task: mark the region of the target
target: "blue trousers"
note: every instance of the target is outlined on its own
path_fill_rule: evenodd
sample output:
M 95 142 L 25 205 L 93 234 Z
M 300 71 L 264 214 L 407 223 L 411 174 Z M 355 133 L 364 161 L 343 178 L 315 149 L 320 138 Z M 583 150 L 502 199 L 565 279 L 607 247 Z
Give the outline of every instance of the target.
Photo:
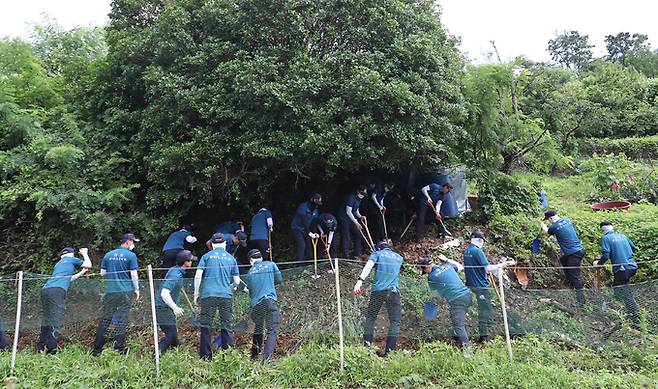
M 266 298 L 252 308 L 251 317 L 255 324 L 254 334 L 253 334 L 251 355 L 253 360 L 258 356 L 262 348 L 263 352 L 263 359 L 266 361 L 270 359 L 274 351 L 279 330 L 280 324 L 280 314 L 276 301 L 268 298 Z M 263 349 L 262 347 L 263 337 L 263 332 L 266 326 L 267 330 L 267 338 Z
M 172 310 L 168 307 L 156 307 L 156 319 L 159 326 L 165 335 L 159 342 L 159 347 L 160 353 L 164 353 L 168 349 L 179 345 L 177 333 L 176 318 Z
M 232 329 L 232 298 L 208 297 L 201 299 L 201 310 L 199 319 L 201 328 L 200 333 L 200 356 L 205 359 L 212 360 L 212 349 L 221 347 L 222 349 L 226 349 L 234 345 Z M 220 333 L 211 346 L 211 340 L 212 328 L 215 316 L 218 312 L 220 320 Z
M 42 319 L 41 330 L 37 345 L 37 352 L 45 351 L 49 354 L 55 354 L 57 351 L 57 342 L 59 334 L 59 328 L 61 320 L 65 310 L 65 302 L 66 292 L 63 288 L 57 287 L 49 287 L 41 290 L 42 314 Z
M 133 292 L 116 292 L 105 294 L 102 301 L 101 317 L 96 334 L 95 341 L 93 346 L 92 353 L 96 355 L 100 354 L 105 343 L 105 337 L 108 329 L 113 320 L 116 324 L 116 333 L 114 346 L 117 351 L 121 353 L 125 352 L 125 345 L 126 331 L 128 324 L 128 318 L 132 304 L 132 300 Z

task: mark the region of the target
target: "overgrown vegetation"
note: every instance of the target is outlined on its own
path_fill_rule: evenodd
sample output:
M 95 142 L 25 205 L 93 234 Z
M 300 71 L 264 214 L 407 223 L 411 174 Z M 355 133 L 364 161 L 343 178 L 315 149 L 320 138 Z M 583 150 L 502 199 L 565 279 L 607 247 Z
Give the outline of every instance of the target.
M 197 221 L 198 228 L 208 232 L 215 222 L 202 217 L 211 213 L 218 219 L 241 218 L 268 202 L 284 225 L 298 200 L 322 186 L 330 209 L 349 186 L 363 177 L 400 175 L 410 169 L 432 169 L 460 162 L 494 178 L 497 169 L 508 173 L 520 167 L 546 173 L 577 166 L 578 150 L 590 154 L 625 153 L 630 159 L 653 159 L 655 139 L 601 140 L 602 135 L 617 138 L 653 135 L 658 130 L 657 87 L 648 66 L 655 53 L 642 34 L 620 34 L 607 37 L 609 56 L 592 60 L 586 36 L 571 32 L 549 44 L 565 69 L 520 58 L 508 63 L 463 67 L 454 39 L 444 32 L 432 2 L 350 0 L 336 8 L 310 2 L 243 2 L 239 7 L 194 0 L 171 1 L 123 0 L 114 2 L 109 27 L 62 30 L 52 19 L 35 27 L 31 42 L 4 39 L 0 44 L 0 175 L 2 182 L 0 213 L 5 236 L 3 269 L 47 269 L 44 259 L 63 244 L 91 243 L 102 251 L 112 245 L 119 232 L 130 229 L 146 238 L 141 257 L 155 258 L 163 236 L 182 221 Z M 496 231 L 507 222 L 519 233 L 527 233 L 532 210 L 503 209 L 501 214 L 485 215 Z M 619 196 L 650 201 L 656 181 L 628 180 L 629 193 L 619 191 Z M 496 197 L 517 196 L 511 192 L 496 191 Z
M 155 370 L 149 350 L 140 350 L 125 357 L 109 351 L 99 358 L 91 357 L 84 348 L 69 347 L 53 358 L 25 352 L 15 374 L 21 378 L 18 382 L 21 387 L 97 387 L 101 382 L 104 387 L 144 388 L 241 387 L 263 388 L 278 387 L 416 387 L 420 385 L 444 388 L 463 387 L 507 388 L 512 387 L 534 387 L 571 388 L 575 386 L 588 387 L 627 388 L 653 387 L 658 377 L 655 369 L 656 355 L 634 355 L 632 350 L 615 352 L 590 350 L 586 348 L 571 349 L 532 337 L 514 341 L 516 356 L 514 364 L 509 362 L 503 345 L 497 341 L 493 346 L 475 350 L 473 357 L 465 357 L 459 350 L 443 343 L 432 343 L 424 345 L 417 351 L 394 352 L 385 360 L 363 347 L 347 347 L 346 352 L 346 369 L 341 374 L 338 370 L 338 353 L 336 349 L 317 345 L 307 345 L 294 354 L 282 358 L 273 364 L 261 366 L 250 362 L 246 352 L 234 351 L 219 353 L 211 363 L 200 361 L 194 351 L 187 348 L 165 354 L 162 361 L 162 376 L 159 384 L 155 378 Z M 0 364 L 5 373 L 10 357 L 5 353 L 0 356 Z

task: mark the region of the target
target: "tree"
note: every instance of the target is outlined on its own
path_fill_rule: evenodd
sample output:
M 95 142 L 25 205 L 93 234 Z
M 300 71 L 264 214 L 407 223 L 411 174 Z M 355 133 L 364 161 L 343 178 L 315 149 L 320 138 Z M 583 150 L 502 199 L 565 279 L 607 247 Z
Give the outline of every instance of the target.
M 580 33 L 574 30 L 559 34 L 553 39 L 549 40 L 548 45 L 548 50 L 551 56 L 552 60 L 565 67 L 571 70 L 581 70 L 591 62 L 593 56 L 591 48 L 595 46 L 589 44 L 589 35 L 580 35 Z
M 636 52 L 632 52 L 626 56 L 625 61 L 626 65 L 635 69 L 639 72 L 643 74 L 648 78 L 654 78 L 658 77 L 658 50 L 645 49 Z
M 626 58 L 628 54 L 635 53 L 646 50 L 649 50 L 648 41 L 648 36 L 643 34 L 636 33 L 631 35 L 629 32 L 621 32 L 616 35 L 607 35 L 604 40 L 605 40 L 606 48 L 608 52 L 607 59 L 616 62 L 623 64 L 626 64 Z
M 37 271 L 42 265 L 52 266 L 43 260 L 52 257 L 53 251 L 65 243 L 70 245 L 84 242 L 107 243 L 121 228 L 125 228 L 128 220 L 118 220 L 123 208 L 130 205 L 131 191 L 136 187 L 122 180 L 121 164 L 126 162 L 120 155 L 93 147 L 87 143 L 82 128 L 89 125 L 79 119 L 62 96 L 60 80 L 49 75 L 28 43 L 18 40 L 0 40 L 0 229 L 6 240 L 2 247 L 7 260 L 0 264 L 0 269 L 14 269 L 28 266 Z
M 469 67 L 464 80 L 464 93 L 469 114 L 465 126 L 468 135 L 464 140 L 466 153 L 464 158 L 471 164 L 475 164 L 487 169 L 498 169 L 509 173 L 515 165 L 526 163 L 543 170 L 548 170 L 564 162 L 558 147 L 541 117 L 530 115 L 523 111 L 518 101 L 522 101 L 523 84 L 528 76 L 524 74 L 524 60 L 521 58 L 509 63 L 491 64 Z
M 658 107 L 649 99 L 649 83 L 646 77 L 632 68 L 625 68 L 621 64 L 605 61 L 597 61 L 594 65 L 580 76 L 585 100 L 589 102 L 589 106 L 586 116 L 582 135 L 594 137 L 621 137 L 654 135 L 658 133 Z
M 263 198 L 287 197 L 292 188 L 314 187 L 333 179 L 335 186 L 345 182 L 353 175 L 374 170 L 397 171 L 411 165 L 436 166 L 453 161 L 463 132 L 456 123 L 464 113 L 459 89 L 461 60 L 453 39 L 445 34 L 432 0 L 353 0 L 338 2 L 251 0 L 236 2 L 189 0 L 156 1 L 124 0 L 114 2 L 108 32 L 109 53 L 107 63 L 98 77 L 97 105 L 106 130 L 96 136 L 96 143 L 105 143 L 130 158 L 135 180 L 145 188 L 141 195 L 151 211 L 172 221 L 200 206 L 218 210 L 218 203 L 246 209 Z

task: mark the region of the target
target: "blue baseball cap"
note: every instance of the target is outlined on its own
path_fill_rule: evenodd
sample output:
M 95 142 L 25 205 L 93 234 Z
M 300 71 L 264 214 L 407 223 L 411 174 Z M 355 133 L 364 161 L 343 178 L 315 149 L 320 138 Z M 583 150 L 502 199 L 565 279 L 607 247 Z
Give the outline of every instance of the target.
M 122 236 L 121 241 L 122 243 L 130 240 L 131 241 L 138 242 L 141 240 L 137 238 L 136 238 L 134 234 L 132 233 L 124 233 Z

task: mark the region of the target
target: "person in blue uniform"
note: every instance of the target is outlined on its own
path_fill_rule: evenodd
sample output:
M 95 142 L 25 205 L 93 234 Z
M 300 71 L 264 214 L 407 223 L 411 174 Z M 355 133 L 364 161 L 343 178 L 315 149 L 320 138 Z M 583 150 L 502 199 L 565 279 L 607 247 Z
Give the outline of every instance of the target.
M 196 259 L 189 250 L 181 250 L 176 257 L 176 264 L 167 273 L 164 280 L 161 284 L 155 299 L 156 315 L 156 319 L 159 326 L 165 335 L 159 342 L 159 352 L 163 353 L 171 347 L 180 345 L 177 332 L 176 319 L 184 314 L 184 310 L 177 305 L 180 293 L 183 286 L 186 271 L 192 267 L 192 264 Z
M 295 241 L 295 261 L 302 261 L 311 257 L 310 227 L 312 222 L 319 214 L 319 208 L 322 204 L 322 196 L 316 193 L 311 196 L 309 200 L 300 204 L 297 208 L 294 216 L 291 222 L 291 229 L 293 237 Z
M 369 346 L 373 343 L 375 322 L 382 306 L 386 305 L 389 321 L 389 326 L 384 355 L 396 348 L 397 340 L 400 330 L 401 317 L 400 290 L 398 284 L 399 273 L 404 263 L 403 257 L 392 249 L 391 240 L 382 240 L 377 245 L 377 250 L 371 254 L 360 275 L 354 287 L 354 295 L 359 296 L 362 292 L 362 284 L 376 265 L 376 272 L 371 288 L 371 294 L 368 306 L 363 338 L 365 346 Z
M 239 275 L 237 260 L 225 250 L 226 242 L 223 234 L 215 233 L 211 239 L 213 250 L 203 255 L 196 271 L 194 282 L 194 303 L 201 308 L 200 317 L 200 355 L 202 359 L 212 360 L 212 351 L 211 336 L 215 315 L 219 314 L 220 333 L 217 339 L 217 346 L 226 349 L 234 345 L 234 341 L 232 329 L 232 304 L 233 290 L 239 286 L 241 282 Z
M 424 237 L 425 227 L 426 221 L 429 213 L 437 226 L 439 238 L 445 236 L 446 231 L 441 221 L 443 221 L 442 209 L 444 200 L 447 195 L 453 188 L 451 184 L 447 182 L 442 185 L 435 183 L 431 183 L 421 188 L 421 194 L 419 197 L 419 207 L 417 212 L 416 227 L 416 240 L 419 241 Z
M 478 321 L 479 337 L 478 342 L 482 343 L 486 343 L 490 341 L 490 335 L 489 331 L 493 320 L 493 307 L 491 299 L 490 286 L 487 273 L 492 273 L 497 274 L 502 268 L 514 265 L 514 261 L 507 261 L 494 265 L 490 263 L 482 248 L 485 242 L 485 236 L 480 230 L 476 230 L 471 233 L 470 243 L 465 250 L 463 256 L 464 265 L 465 269 L 466 285 L 476 297 L 478 309 Z
M 183 225 L 181 229 L 170 234 L 163 246 L 161 256 L 161 268 L 166 269 L 170 268 L 175 265 L 177 253 L 184 249 L 186 243 L 191 244 L 196 243 L 197 239 L 196 237 L 192 235 L 191 229 L 191 225 Z
M 215 228 L 215 232 L 223 233 L 226 237 L 226 234 L 234 234 L 238 231 L 245 231 L 244 224 L 243 222 L 239 221 L 227 221 L 220 224 Z
M 251 267 L 246 277 L 246 281 L 250 295 L 251 317 L 255 324 L 252 342 L 251 357 L 254 361 L 258 357 L 262 349 L 264 362 L 270 361 L 275 348 L 281 320 L 280 313 L 277 303 L 277 295 L 275 285 L 281 284 L 283 279 L 280 271 L 275 263 L 270 261 L 264 261 L 259 250 L 253 249 L 248 254 L 251 263 Z M 263 347 L 263 334 L 266 329 L 267 336 Z
M 460 347 L 465 347 L 469 345 L 469 339 L 465 324 L 466 313 L 472 302 L 471 293 L 459 276 L 458 272 L 464 269 L 462 265 L 441 255 L 439 259 L 443 262 L 439 264 L 433 264 L 431 260 L 426 258 L 418 261 L 417 264 L 421 269 L 422 273 L 428 277 L 428 282 L 431 293 L 435 297 L 441 297 L 446 300 L 450 308 L 450 316 L 454 337 Z
M 566 218 L 561 218 L 555 210 L 550 210 L 545 213 L 544 220 L 550 221 L 551 225 L 547 230 L 548 235 L 555 236 L 563 254 L 560 259 L 563 269 L 566 278 L 571 287 L 575 289 L 576 299 L 577 305 L 581 307 L 585 304 L 585 300 L 584 287 L 581 274 L 581 263 L 585 255 L 584 248 L 580 240 L 570 219 Z
M 254 248 L 259 249 L 264 259 L 269 259 L 270 255 L 269 251 L 270 245 L 269 239 L 274 225 L 272 213 L 266 208 L 261 208 L 251 219 L 249 243 L 252 250 Z
M 365 213 L 368 217 L 368 221 L 372 227 L 373 225 L 372 231 L 373 239 L 378 242 L 386 238 L 385 234 L 384 223 L 382 215 L 386 213 L 388 209 L 387 206 L 389 197 L 394 188 L 394 184 L 390 183 L 378 183 L 369 185 L 368 190 L 369 196 L 368 200 L 361 203 L 365 205 Z
M 361 222 L 366 221 L 365 217 L 361 215 L 360 210 L 362 200 L 366 197 L 367 191 L 365 185 L 360 185 L 355 191 L 347 195 L 343 200 L 336 214 L 340 236 L 341 249 L 339 254 L 345 259 L 356 258 L 360 257 L 362 253 L 362 237 L 361 233 L 362 227 Z M 350 251 L 351 241 L 354 245 L 353 256 L 350 256 Z
M 235 232 L 229 233 L 217 231 L 216 233 L 221 233 L 224 235 L 226 242 L 226 250 L 232 255 L 237 258 L 238 249 L 242 247 L 247 247 L 248 236 L 247 233 L 241 230 L 236 230 Z M 212 244 L 210 238 L 206 243 L 207 248 L 212 251 Z
M 45 351 L 49 354 L 55 354 L 57 351 L 57 343 L 60 325 L 65 309 L 65 300 L 71 282 L 82 276 L 92 265 L 86 248 L 80 249 L 80 253 L 84 260 L 75 257 L 75 249 L 72 247 L 65 247 L 60 253 L 59 260 L 55 265 L 51 276 L 41 290 L 42 314 L 42 319 L 41 330 L 37 345 L 37 351 L 41 352 Z M 75 273 L 76 267 L 82 267 L 81 272 Z
M 612 264 L 612 269 L 614 278 L 613 285 L 614 295 L 625 304 L 627 316 L 631 327 L 640 330 L 640 314 L 639 309 L 634 297 L 632 289 L 629 285 L 631 279 L 635 274 L 638 268 L 637 264 L 634 258 L 634 254 L 637 250 L 633 242 L 625 235 L 614 231 L 614 227 L 612 223 L 607 220 L 599 224 L 603 234 L 601 241 L 601 255 L 600 259 L 594 262 L 594 266 L 601 266 L 609 260 Z
M 117 324 L 114 347 L 119 353 L 126 353 L 125 342 L 129 315 L 133 301 L 137 302 L 139 298 L 138 258 L 132 251 L 135 246 L 135 242 L 140 242 L 133 233 L 125 233 L 121 239 L 121 243 L 119 247 L 105 254 L 101 264 L 101 276 L 105 278 L 105 293 L 103 297 L 99 324 L 92 350 L 94 356 L 100 355 L 104 346 L 106 333 L 113 319 Z
M 323 246 L 322 252 L 326 255 L 330 254 L 333 259 L 336 255 L 337 248 L 334 239 L 335 233 L 337 229 L 338 223 L 335 217 L 329 213 L 322 213 L 312 221 L 310 230 L 314 237 L 320 238 Z
M 8 351 L 9 349 L 9 341 L 6 334 L 3 321 L 0 318 L 0 351 Z

